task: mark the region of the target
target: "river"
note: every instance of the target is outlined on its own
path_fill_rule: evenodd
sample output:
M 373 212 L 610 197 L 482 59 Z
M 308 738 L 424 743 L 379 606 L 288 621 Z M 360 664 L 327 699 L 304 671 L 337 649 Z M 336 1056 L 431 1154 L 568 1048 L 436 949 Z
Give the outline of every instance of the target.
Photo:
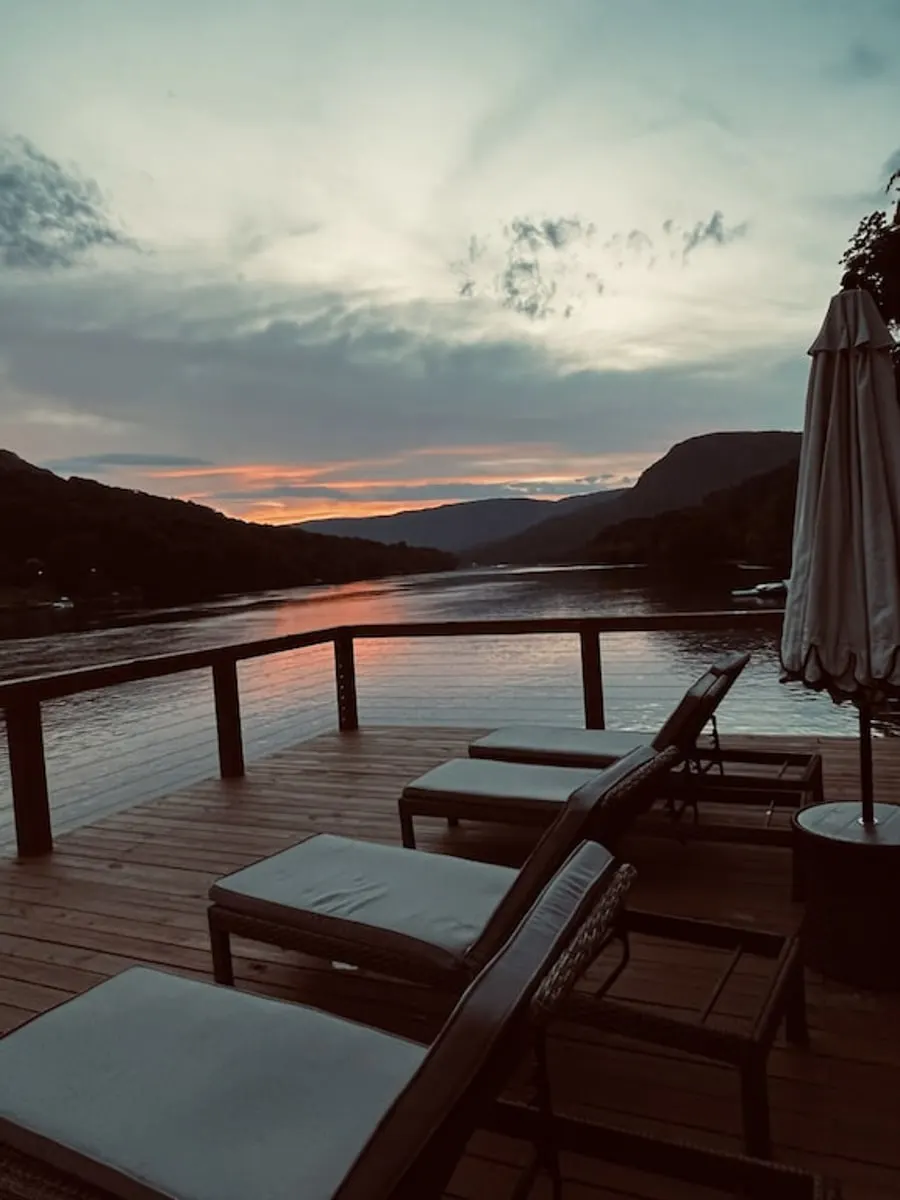
M 0 641 L 0 679 L 272 637 L 329 626 L 360 623 L 655 614 L 736 607 L 730 593 L 735 578 L 718 584 L 660 585 L 638 570 L 594 568 L 476 570 L 230 598 L 211 604 L 126 616 L 113 625 Z M 69 697 L 45 706 L 45 739 L 55 827 L 60 829 L 212 775 L 217 768 L 210 674 L 204 671 Z M 357 647 L 360 724 L 436 724 L 483 728 L 524 719 L 577 724 L 582 718 L 578 638 L 567 636 L 366 641 Z M 604 634 L 602 644 L 607 723 L 624 727 L 656 729 L 689 682 L 723 649 L 747 648 L 753 661 L 720 711 L 723 731 L 807 734 L 854 734 L 855 712 L 778 679 L 777 635 L 772 631 Z M 331 647 L 323 645 L 247 662 L 239 667 L 247 760 L 336 725 Z M 9 791 L 6 755 L 0 751 L 0 839 L 9 839 Z

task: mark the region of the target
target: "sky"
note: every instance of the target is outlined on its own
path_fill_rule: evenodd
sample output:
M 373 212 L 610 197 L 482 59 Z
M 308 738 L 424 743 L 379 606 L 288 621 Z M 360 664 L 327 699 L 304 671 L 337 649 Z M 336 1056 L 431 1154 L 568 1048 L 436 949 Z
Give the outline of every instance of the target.
M 275 522 L 381 513 L 488 496 L 558 496 L 626 484 L 677 440 L 713 430 L 801 427 L 810 346 L 841 273 L 837 262 L 862 215 L 890 204 L 883 189 L 900 156 L 900 0 L 680 0 L 254 0 L 0 0 L 0 445 L 60 472 L 195 500 L 249 519 Z

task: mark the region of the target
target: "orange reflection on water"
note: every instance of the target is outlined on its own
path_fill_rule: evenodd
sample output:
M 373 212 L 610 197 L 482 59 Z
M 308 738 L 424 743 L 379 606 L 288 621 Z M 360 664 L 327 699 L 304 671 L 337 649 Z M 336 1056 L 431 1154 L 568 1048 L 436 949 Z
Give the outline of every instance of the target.
M 264 636 L 276 638 L 307 631 L 353 625 L 400 622 L 412 619 L 401 581 L 362 581 L 345 584 L 297 590 L 292 603 L 273 606 Z M 322 688 L 324 674 L 334 677 L 333 646 L 329 643 L 268 656 L 243 665 L 241 671 L 256 688 L 264 685 L 271 690 L 273 697 L 286 697 L 291 693 L 309 691 L 314 679 L 315 687 Z M 396 657 L 398 643 L 390 639 L 375 639 L 364 642 L 367 663 L 389 662 Z

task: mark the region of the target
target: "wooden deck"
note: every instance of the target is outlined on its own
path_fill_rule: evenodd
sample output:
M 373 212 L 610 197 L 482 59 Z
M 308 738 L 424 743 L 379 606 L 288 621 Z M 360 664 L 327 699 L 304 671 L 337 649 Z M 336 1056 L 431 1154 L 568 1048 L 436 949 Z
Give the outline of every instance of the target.
M 442 760 L 462 752 L 473 731 L 393 728 L 320 737 L 251 765 L 246 779 L 228 783 L 213 780 L 62 836 L 51 859 L 27 863 L 0 859 L 0 1024 L 11 1027 L 134 963 L 147 963 L 199 977 L 211 977 L 204 900 L 212 879 L 319 830 L 399 843 L 395 801 L 403 783 Z M 820 1169 L 844 1182 L 847 1200 L 887 1200 L 900 1194 L 900 1140 L 897 1136 L 896 1100 L 900 1079 L 900 998 L 858 994 L 812 976 L 808 982 L 812 1049 L 776 1048 L 770 1063 L 773 1128 L 779 1159 Z M 739 1149 L 736 1077 L 732 1070 L 568 1030 L 554 1038 L 554 1070 L 561 1107 L 625 1126 L 724 1148 Z M 789 901 L 788 851 L 635 837 L 626 850 L 641 872 L 636 899 L 643 907 L 790 929 L 799 915 Z M 302 999 L 423 1038 L 440 1018 L 441 1003 L 424 990 L 365 978 L 238 942 L 238 985 L 274 995 Z M 674 1009 L 693 1003 L 712 977 L 709 952 L 656 953 L 640 944 L 619 993 Z M 678 1200 L 715 1194 L 574 1157 L 567 1160 L 567 1195 L 573 1200 Z M 447 1194 L 467 1198 L 508 1195 L 526 1147 L 485 1133 L 476 1136 Z M 521 857 L 526 843 L 502 831 L 466 826 L 455 831 L 422 821 L 422 847 L 512 862 Z M 855 742 L 821 738 L 828 798 L 855 794 Z M 876 744 L 876 779 L 882 799 L 900 799 L 900 739 Z M 752 999 L 753 977 L 740 977 L 728 1002 L 727 1017 L 737 1019 Z M 811 749 L 814 739 L 791 739 L 791 745 Z

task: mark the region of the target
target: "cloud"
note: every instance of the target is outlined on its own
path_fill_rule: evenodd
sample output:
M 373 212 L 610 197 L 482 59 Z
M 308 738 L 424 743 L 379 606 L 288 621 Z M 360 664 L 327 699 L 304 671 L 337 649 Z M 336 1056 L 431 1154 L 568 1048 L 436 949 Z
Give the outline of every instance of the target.
M 883 50 L 857 40 L 848 47 L 846 51 L 832 67 L 831 74 L 839 80 L 849 84 L 866 83 L 880 79 L 896 69 L 890 55 Z
M 488 278 L 487 290 L 505 309 L 533 320 L 542 320 L 559 311 L 565 318 L 573 313 L 571 299 L 556 308 L 554 301 L 562 280 L 572 267 L 571 257 L 562 252 L 590 242 L 597 232 L 594 224 L 576 216 L 540 217 L 519 216 L 513 218 L 492 237 L 470 236 L 466 257 L 451 264 L 451 271 L 463 277 L 457 291 L 461 299 L 472 299 L 485 293 L 484 282 Z
M 597 481 L 571 480 L 561 481 L 527 480 L 488 481 L 483 483 L 461 479 L 447 482 L 425 482 L 407 486 L 401 482 L 359 486 L 291 485 L 209 493 L 219 503 L 319 499 L 361 502 L 391 502 L 398 506 L 419 501 L 453 502 L 507 496 L 541 496 L 564 497 L 579 491 L 602 490 L 608 484 Z
M 697 222 L 692 229 L 683 234 L 685 258 L 700 246 L 710 243 L 721 247 L 747 235 L 749 224 L 745 221 L 731 227 L 725 227 L 723 212 L 716 210 L 708 220 Z
M 44 461 L 41 465 L 59 473 L 69 475 L 81 473 L 96 474 L 104 474 L 118 468 L 199 468 L 212 466 L 207 460 L 188 456 L 121 452 L 77 456 Z
M 673 217 L 663 220 L 657 233 L 651 234 L 640 227 L 612 234 L 600 243 L 597 222 L 577 216 L 550 218 L 516 217 L 492 235 L 470 237 L 466 256 L 453 262 L 451 269 L 463 278 L 456 291 L 461 299 L 491 298 L 503 308 L 534 322 L 557 316 L 565 320 L 592 308 L 608 287 L 603 277 L 611 270 L 653 270 L 662 256 L 675 265 L 686 265 L 690 256 L 701 246 L 725 247 L 749 234 L 749 220 L 726 226 L 723 212 L 719 209 L 685 229 Z
M 32 143 L 21 137 L 0 138 L 0 263 L 10 268 L 41 269 L 72 266 L 89 250 L 101 247 L 134 247 L 133 243 L 116 227 L 105 211 L 102 195 L 96 184 L 64 169 L 60 164 L 39 151 Z
M 592 223 L 585 224 L 579 217 L 560 217 L 555 219 L 545 218 L 538 222 L 525 218 L 514 218 L 506 231 L 513 247 L 519 248 L 526 247 L 533 254 L 546 247 L 558 250 L 576 241 L 589 239 L 596 232 Z
M 71 408 L 63 409 L 40 406 L 29 406 L 22 416 L 22 421 L 27 424 L 65 431 L 91 431 L 97 433 L 117 434 L 128 430 L 128 423 L 114 418 L 86 411 L 79 411 Z
M 696 363 L 658 360 L 652 370 L 632 371 L 592 366 L 563 371 L 541 343 L 488 338 L 468 344 L 404 327 L 405 314 L 335 306 L 333 318 L 271 319 L 284 301 L 230 283 L 217 284 L 205 294 L 176 279 L 155 282 L 149 292 L 118 275 L 90 281 L 67 275 L 7 296 L 0 278 L 0 356 L 4 387 L 14 390 L 22 413 L 65 413 L 57 423 L 37 425 L 0 407 L 0 442 L 42 460 L 132 452 L 133 446 L 161 441 L 178 455 L 223 464 L 244 456 L 261 463 L 290 459 L 311 464 L 353 458 L 396 457 L 444 446 L 495 445 L 501 458 L 507 445 L 556 446 L 563 457 L 600 448 L 610 454 L 651 444 L 660 449 L 683 430 L 699 432 L 690 414 L 701 411 L 707 429 L 727 421 L 741 394 L 763 421 L 765 408 L 784 403 L 780 387 L 762 402 L 760 369 L 756 365 L 740 388 L 697 379 Z M 666 339 L 666 327 L 635 320 L 635 308 L 620 304 L 618 295 L 609 312 L 614 323 L 593 330 L 620 354 L 629 347 L 658 354 Z M 714 292 L 697 308 L 685 298 L 678 318 L 705 353 L 721 302 Z M 778 317 L 785 346 L 798 330 L 802 339 L 819 314 L 805 314 L 787 293 L 770 301 L 766 319 Z M 96 444 L 96 423 L 115 422 L 116 440 Z M 33 450 L 43 429 L 59 431 L 58 443 Z M 745 352 L 755 365 L 763 362 L 752 341 Z M 727 342 L 729 360 L 738 362 L 741 346 Z M 541 475 L 532 466 L 522 479 Z M 452 452 L 458 462 L 472 458 Z

